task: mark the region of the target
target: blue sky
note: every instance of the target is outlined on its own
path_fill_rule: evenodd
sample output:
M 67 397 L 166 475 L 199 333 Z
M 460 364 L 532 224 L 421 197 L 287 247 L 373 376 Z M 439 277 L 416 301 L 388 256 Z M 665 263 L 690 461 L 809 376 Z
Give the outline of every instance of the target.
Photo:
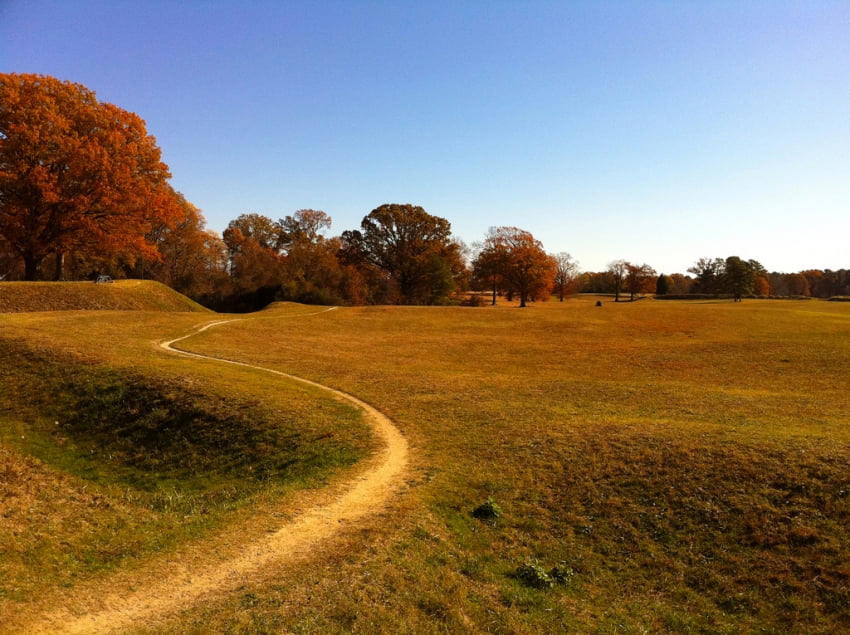
M 804 2 L 446 2 L 51 2 L 0 0 L 0 71 L 43 73 L 83 83 L 105 100 L 142 115 L 161 146 L 176 188 L 202 209 L 215 230 L 242 212 L 260 212 L 276 218 L 304 207 L 326 210 L 334 219 L 334 232 L 355 227 L 366 213 L 384 202 L 413 202 L 451 221 L 456 234 L 471 243 L 493 225 L 516 225 L 532 231 L 550 251 L 570 251 L 588 271 L 602 268 L 615 257 L 648 262 L 661 272 L 684 271 L 697 257 L 736 255 L 759 259 L 771 270 L 850 266 L 850 3 Z

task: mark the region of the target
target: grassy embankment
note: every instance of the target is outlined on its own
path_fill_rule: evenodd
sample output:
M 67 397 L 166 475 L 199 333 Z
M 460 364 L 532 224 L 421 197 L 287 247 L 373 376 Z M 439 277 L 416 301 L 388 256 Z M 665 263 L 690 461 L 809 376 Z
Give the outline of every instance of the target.
M 158 282 L 138 280 L 122 280 L 100 285 L 90 282 L 0 282 L 0 313 L 87 310 L 118 310 L 184 312 L 201 312 L 210 313 L 210 311 L 187 297 Z
M 473 629 L 511 632 L 594 631 L 833 632 L 850 629 L 850 405 L 850 308 L 826 302 L 646 302 L 595 307 L 591 298 L 534 305 L 530 309 L 373 307 L 341 310 L 323 320 L 321 330 L 281 330 L 271 321 L 250 321 L 201 335 L 191 346 L 309 377 L 358 395 L 391 416 L 411 440 L 418 469 L 417 482 L 382 526 L 336 550 L 307 571 L 281 571 L 276 585 L 254 585 L 230 600 L 190 610 L 170 627 L 244 631 L 455 631 Z M 513 574 L 529 560 L 567 570 L 566 582 L 547 589 L 529 588 Z M 492 495 L 504 513 L 492 523 L 473 518 L 470 511 Z
M 214 317 L 188 312 L 163 312 L 164 307 L 185 311 L 193 306 L 183 297 L 143 283 L 135 289 L 146 293 L 119 298 L 119 303 L 148 308 L 140 311 L 65 311 L 0 314 L 0 555 L 0 622 L 33 610 L 31 600 L 92 580 L 119 568 L 133 568 L 150 558 L 234 524 L 239 526 L 236 543 L 268 528 L 252 518 L 280 516 L 297 490 L 315 487 L 368 453 L 372 439 L 357 410 L 314 390 L 275 380 L 250 370 L 170 355 L 157 348 L 155 342 L 187 332 Z M 24 298 L 43 297 L 38 284 L 34 290 L 21 286 L 13 291 L 17 307 Z M 283 320 L 312 309 L 290 305 L 280 310 Z M 110 297 L 87 297 L 87 304 L 115 308 Z M 125 284 L 88 286 L 107 295 Z M 46 303 L 41 308 L 55 309 L 65 305 L 63 301 Z M 309 318 L 301 318 L 295 328 L 310 328 Z

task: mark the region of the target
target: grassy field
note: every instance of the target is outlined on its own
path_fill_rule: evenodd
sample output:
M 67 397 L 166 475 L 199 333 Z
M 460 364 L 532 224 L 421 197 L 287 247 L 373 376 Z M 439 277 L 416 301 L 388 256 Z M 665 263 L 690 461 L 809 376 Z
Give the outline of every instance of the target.
M 850 629 L 850 404 L 850 305 L 824 302 L 641 302 L 595 307 L 591 297 L 518 308 L 507 305 L 477 308 L 352 307 L 297 321 L 288 317 L 310 308 L 283 304 L 196 336 L 186 347 L 296 374 L 354 394 L 389 415 L 409 438 L 414 464 L 407 489 L 381 517 L 317 554 L 308 565 L 283 565 L 236 593 L 192 608 L 154 630 L 334 632 L 544 632 L 548 631 L 833 632 Z M 205 321 L 198 314 L 73 313 L 0 315 L 2 335 L 24 342 L 36 357 L 95 359 L 111 373 L 141 373 L 159 393 L 178 378 L 195 407 L 212 400 L 213 423 L 232 414 L 226 403 L 244 402 L 257 409 L 280 403 L 283 429 L 353 430 L 318 473 L 351 463 L 369 447 L 353 416 L 304 389 L 270 390 L 264 381 L 198 361 L 190 367 L 155 350 L 151 343 Z M 52 457 L 59 441 L 43 431 L 37 443 L 8 439 L 2 447 L 9 475 L 48 474 L 58 494 L 75 500 L 59 515 L 50 499 L 12 535 L 0 524 L 7 608 L 17 589 L 34 590 L 31 571 L 52 571 L 48 584 L 76 584 L 64 578 L 62 558 L 102 539 L 78 529 L 102 512 L 79 492 L 91 492 L 92 474 Z M 107 479 L 93 482 L 115 502 L 109 512 L 145 525 L 127 535 L 143 535 L 172 521 L 150 501 L 120 503 L 110 487 L 144 489 L 128 470 L 147 472 L 152 468 L 123 460 Z M 228 470 L 213 464 L 210 480 L 248 488 L 238 510 L 221 514 L 219 525 L 264 504 L 248 485 L 236 485 Z M 37 430 L 17 400 L 8 398 L 0 416 Z M 172 465 L 168 486 L 209 491 Z M 491 497 L 502 510 L 497 519 L 476 519 L 472 510 Z M 47 423 L 56 415 L 47 399 L 38 407 Z M 79 448 L 105 430 L 81 432 Z M 56 532 L 35 531 L 58 515 Z M 13 551 L 24 534 L 27 547 Z M 72 550 L 61 545 L 73 535 Z
M 37 608 L 31 600 L 59 594 L 82 583 L 90 583 L 118 569 L 131 569 L 185 544 L 216 535 L 222 550 L 267 530 L 262 518 L 296 503 L 296 492 L 322 486 L 369 453 L 374 443 L 357 410 L 306 387 L 276 382 L 249 370 L 169 355 L 154 345 L 166 336 L 177 336 L 211 319 L 198 313 L 65 311 L 0 315 L 0 491 L 0 625 Z M 281 317 L 311 311 L 295 305 L 281 311 Z
M 261 320 L 236 323 L 201 336 L 192 346 L 298 373 L 357 394 L 390 415 L 411 439 L 419 469 L 417 482 L 386 527 L 292 585 L 252 589 L 247 597 L 191 612 L 184 623 L 240 630 L 484 630 L 524 632 L 565 628 L 603 631 L 678 630 L 738 632 L 744 630 L 827 632 L 850 628 L 850 447 L 850 311 L 840 305 L 817 302 L 645 302 L 595 307 L 592 298 L 537 304 L 531 309 L 374 307 L 341 310 L 325 318 L 322 330 L 280 330 Z M 558 565 L 569 570 L 565 583 L 546 589 L 529 588 L 514 576 L 519 566 L 536 561 L 547 570 Z M 504 515 L 489 524 L 472 517 L 470 511 L 490 496 L 501 506 Z

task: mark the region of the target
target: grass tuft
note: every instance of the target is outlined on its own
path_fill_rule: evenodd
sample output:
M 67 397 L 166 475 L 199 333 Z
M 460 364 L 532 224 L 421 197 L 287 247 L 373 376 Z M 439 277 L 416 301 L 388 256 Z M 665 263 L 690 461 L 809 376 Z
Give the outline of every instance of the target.
M 551 588 L 554 584 L 555 580 L 537 560 L 529 560 L 517 568 L 513 575 L 519 581 L 526 587 L 538 589 L 546 589 Z
M 473 517 L 482 520 L 494 520 L 502 516 L 502 509 L 491 496 L 487 500 L 478 506 L 471 512 Z

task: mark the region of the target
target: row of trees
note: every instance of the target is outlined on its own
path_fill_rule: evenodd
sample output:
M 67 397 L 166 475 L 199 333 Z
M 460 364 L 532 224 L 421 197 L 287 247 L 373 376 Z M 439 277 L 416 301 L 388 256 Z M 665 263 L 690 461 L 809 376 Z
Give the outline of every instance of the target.
M 567 253 L 549 254 L 531 233 L 516 227 L 494 227 L 471 249 L 452 235 L 449 221 L 410 204 L 385 204 L 371 211 L 356 229 L 329 236 L 333 220 L 323 211 L 304 209 L 278 220 L 256 213 L 243 214 L 231 222 L 221 236 L 207 229 L 202 213 L 169 185 L 170 173 L 153 138 L 137 115 L 97 100 L 93 92 L 80 85 L 40 75 L 0 74 L 0 279 L 86 279 L 96 274 L 157 279 L 215 308 L 236 310 L 257 308 L 276 298 L 319 303 L 377 303 L 438 304 L 457 300 L 468 289 L 489 293 L 494 304 L 499 294 L 518 299 L 521 306 L 556 295 L 561 299 L 578 291 L 627 295 L 633 300 L 640 294 L 728 293 L 739 299 L 746 295 L 838 295 L 850 293 L 850 276 L 847 271 L 810 271 L 797 274 L 768 273 L 759 263 L 735 258 L 699 260 L 686 274 L 658 275 L 649 265 L 616 260 L 604 272 L 580 274 L 575 260 Z
M 258 214 L 244 214 L 230 223 L 223 237 L 227 253 L 231 296 L 244 306 L 259 305 L 276 298 L 321 303 L 351 303 L 442 304 L 458 300 L 461 294 L 471 288 L 485 288 L 492 293 L 492 302 L 500 294 L 518 298 L 522 307 L 529 301 L 547 299 L 555 291 L 561 299 L 574 291 L 579 267 L 569 254 L 547 255 L 541 243 L 528 232 L 514 227 L 491 228 L 483 241 L 472 250 L 452 236 L 450 223 L 446 219 L 429 214 L 421 207 L 408 204 L 386 204 L 375 209 L 364 218 L 359 230 L 345 231 L 339 236 L 327 238 L 321 232 L 331 227 L 331 218 L 322 211 L 302 210 L 277 221 Z
M 621 294 L 628 292 L 632 300 L 639 293 L 653 293 L 660 296 L 715 295 L 731 296 L 738 301 L 747 296 L 770 297 L 814 297 L 827 298 L 835 296 L 850 295 L 850 270 L 808 270 L 796 273 L 769 272 L 757 261 L 732 256 L 727 258 L 700 258 L 688 271 L 691 275 L 677 273 L 666 275 L 662 273 L 656 277 L 654 270 L 646 265 L 637 265 L 624 261 L 613 261 L 604 272 L 585 272 L 580 275 L 576 287 L 579 292 L 615 294 L 618 300 Z
M 326 237 L 323 233 L 331 227 L 332 219 L 322 211 L 306 209 L 276 221 L 258 214 L 242 215 L 230 223 L 223 236 L 228 259 L 227 270 L 231 282 L 230 295 L 247 304 L 254 304 L 276 298 L 321 303 L 379 303 L 430 304 L 446 302 L 450 295 L 467 285 L 466 246 L 452 237 L 449 221 L 429 214 L 421 206 L 388 204 L 376 208 L 363 219 L 360 230 L 346 231 L 336 237 Z

